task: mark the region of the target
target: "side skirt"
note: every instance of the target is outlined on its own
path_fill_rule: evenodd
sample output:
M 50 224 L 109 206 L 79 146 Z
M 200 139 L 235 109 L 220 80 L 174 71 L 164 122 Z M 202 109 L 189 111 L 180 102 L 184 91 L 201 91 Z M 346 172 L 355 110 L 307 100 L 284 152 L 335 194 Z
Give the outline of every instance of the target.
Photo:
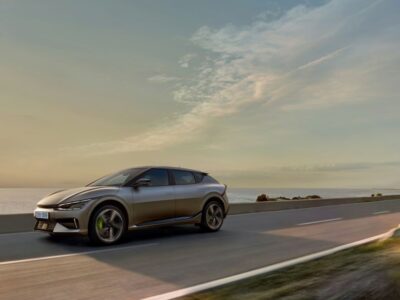
M 147 222 L 142 223 L 133 225 L 128 228 L 128 230 L 134 230 L 142 228 L 147 228 L 161 226 L 190 223 L 197 223 L 201 222 L 201 212 L 198 213 L 192 216 L 186 217 L 181 217 L 166 219 Z

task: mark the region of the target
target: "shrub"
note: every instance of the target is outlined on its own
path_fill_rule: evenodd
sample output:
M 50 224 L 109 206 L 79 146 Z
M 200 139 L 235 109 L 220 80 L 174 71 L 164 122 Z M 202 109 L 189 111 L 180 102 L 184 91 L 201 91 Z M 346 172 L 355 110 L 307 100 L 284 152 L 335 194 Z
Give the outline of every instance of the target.
M 258 202 L 262 202 L 269 201 L 270 199 L 266 194 L 262 194 L 258 196 L 256 201 Z
M 322 197 L 318 195 L 309 195 L 304 198 L 308 199 L 321 199 Z
M 381 197 L 384 195 L 381 193 L 375 193 L 370 195 L 372 196 L 370 197 Z

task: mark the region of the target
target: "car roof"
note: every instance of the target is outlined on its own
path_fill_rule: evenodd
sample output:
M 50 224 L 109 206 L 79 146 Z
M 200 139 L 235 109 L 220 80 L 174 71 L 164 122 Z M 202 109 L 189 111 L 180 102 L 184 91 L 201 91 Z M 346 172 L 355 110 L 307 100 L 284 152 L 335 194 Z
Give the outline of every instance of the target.
M 141 166 L 130 168 L 133 169 L 145 169 L 143 170 L 150 169 L 154 168 L 161 169 L 178 170 L 194 172 L 202 173 L 203 174 L 207 174 L 207 172 L 205 172 L 193 169 L 180 167 L 166 166 L 150 165 L 152 166 Z

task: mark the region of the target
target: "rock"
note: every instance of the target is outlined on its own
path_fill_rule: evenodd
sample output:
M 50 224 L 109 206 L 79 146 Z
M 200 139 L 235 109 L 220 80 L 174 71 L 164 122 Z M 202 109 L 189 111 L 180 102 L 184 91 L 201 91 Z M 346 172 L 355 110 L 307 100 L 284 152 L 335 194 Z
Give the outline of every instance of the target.
M 309 195 L 305 197 L 297 196 L 292 198 L 292 200 L 305 200 L 318 199 L 322 199 L 322 197 L 318 195 Z
M 321 199 L 322 197 L 318 195 L 309 195 L 304 198 L 308 199 Z
M 381 193 L 374 193 L 376 194 L 371 194 L 371 197 L 381 197 L 384 195 Z
M 263 202 L 268 201 L 270 200 L 268 196 L 266 194 L 262 194 L 258 196 L 256 201 L 259 202 Z

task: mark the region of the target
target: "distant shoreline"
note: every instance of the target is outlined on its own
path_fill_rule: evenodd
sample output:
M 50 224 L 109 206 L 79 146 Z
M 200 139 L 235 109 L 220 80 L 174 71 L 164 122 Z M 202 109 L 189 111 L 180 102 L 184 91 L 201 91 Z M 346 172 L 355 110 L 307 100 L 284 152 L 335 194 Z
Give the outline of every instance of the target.
M 263 193 L 273 198 L 281 196 L 291 198 L 299 196 L 318 195 L 324 199 L 341 198 L 354 198 L 367 197 L 374 193 L 382 193 L 384 196 L 397 194 L 400 195 L 400 189 L 344 189 L 322 188 L 324 189 L 292 188 L 281 189 L 275 188 L 232 188 L 228 187 L 227 193 L 231 203 L 256 203 L 257 196 Z M 58 190 L 66 188 L 54 187 L 56 188 L 0 188 L 0 214 L 12 214 L 31 213 L 40 199 L 49 194 Z M 296 200 L 278 200 L 273 202 L 292 201 L 298 201 Z M 312 201 L 319 201 L 318 198 Z
M 343 205 L 360 204 L 378 202 L 387 200 L 400 201 L 400 195 L 390 195 L 392 196 L 372 197 L 364 197 L 342 198 L 331 199 L 311 200 L 288 200 L 264 202 L 242 203 L 231 203 L 229 211 L 229 215 L 279 211 L 301 209 L 309 209 L 317 207 Z M 33 217 L 32 211 L 24 213 L 5 213 L 3 211 L 0 215 L 0 234 L 3 233 L 18 232 L 31 231 L 34 225 L 35 221 Z

